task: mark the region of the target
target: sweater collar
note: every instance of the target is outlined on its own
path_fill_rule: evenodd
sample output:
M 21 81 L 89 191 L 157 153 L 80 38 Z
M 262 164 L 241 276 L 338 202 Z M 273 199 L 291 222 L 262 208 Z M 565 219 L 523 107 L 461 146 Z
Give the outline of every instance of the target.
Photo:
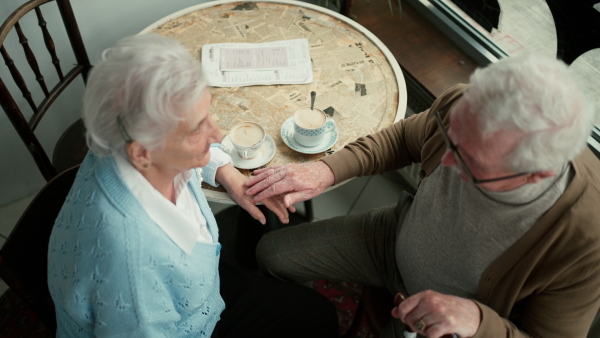
M 186 199 L 194 198 L 187 187 L 187 183 L 194 173 L 191 170 L 180 174 L 176 176 L 174 181 L 176 193 L 177 206 L 170 202 L 161 194 L 126 160 L 120 156 L 114 156 L 116 166 L 118 171 L 129 190 L 142 206 L 149 216 L 169 237 L 172 241 L 188 254 L 191 254 L 203 228 L 209 239 L 212 239 L 206 225 L 206 221 L 198 209 L 196 215 L 192 209 L 194 207 L 193 203 L 185 203 Z

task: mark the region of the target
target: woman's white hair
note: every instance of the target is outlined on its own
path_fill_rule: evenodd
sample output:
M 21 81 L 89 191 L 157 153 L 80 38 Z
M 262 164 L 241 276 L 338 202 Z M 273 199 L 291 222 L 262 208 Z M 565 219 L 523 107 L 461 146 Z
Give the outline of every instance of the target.
M 125 154 L 125 145 L 128 138 L 137 141 L 148 150 L 152 150 L 163 145 L 166 137 L 176 129 L 179 123 L 188 119 L 190 111 L 198 102 L 207 86 L 199 61 L 194 59 L 183 46 L 174 40 L 154 34 L 143 34 L 122 39 L 115 47 L 104 51 L 102 55 L 102 62 L 93 69 L 88 79 L 83 106 L 83 120 L 87 129 L 87 140 L 89 148 L 98 155 Z
M 530 172 L 556 169 L 574 158 L 584 150 L 594 122 L 595 110 L 576 78 L 562 61 L 534 54 L 527 53 L 505 59 L 485 68 L 476 70 L 470 79 L 471 86 L 464 96 L 469 105 L 469 112 L 479 116 L 478 120 L 483 136 L 488 137 L 500 130 L 512 132 L 521 139 L 518 145 L 506 160 L 507 168 L 516 172 Z

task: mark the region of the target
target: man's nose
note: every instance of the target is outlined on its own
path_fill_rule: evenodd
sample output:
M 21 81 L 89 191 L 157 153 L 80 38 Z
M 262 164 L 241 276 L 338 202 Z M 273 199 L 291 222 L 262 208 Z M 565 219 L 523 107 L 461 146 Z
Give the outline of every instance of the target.
M 453 153 L 450 148 L 448 148 L 442 157 L 441 162 L 443 165 L 448 166 L 448 167 L 457 165 L 457 163 Z

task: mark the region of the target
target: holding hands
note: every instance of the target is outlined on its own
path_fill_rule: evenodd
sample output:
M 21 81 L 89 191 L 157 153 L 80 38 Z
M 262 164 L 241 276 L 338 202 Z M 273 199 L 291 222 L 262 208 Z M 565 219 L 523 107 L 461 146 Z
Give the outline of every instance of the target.
M 402 300 L 403 296 L 397 293 L 395 301 L 396 305 L 391 312 L 392 316 L 407 324 L 413 331 L 426 336 L 434 338 L 457 337 L 472 337 L 478 331 L 481 320 L 480 308 L 471 300 L 455 296 L 443 294 L 431 290 L 427 290 Z
M 266 223 L 266 218 L 259 208 L 255 206 L 255 202 L 252 196 L 246 195 L 245 192 L 246 188 L 244 184 L 248 178 L 237 170 L 230 163 L 218 169 L 216 177 L 217 181 L 223 185 L 231 197 L 234 202 L 244 209 L 255 219 L 264 224 Z M 284 206 L 282 196 L 273 196 L 262 200 L 263 204 L 269 209 L 274 212 L 282 223 L 287 224 L 289 221 L 288 209 L 291 212 L 295 212 L 293 205 L 289 207 Z
M 409 325 L 413 331 L 426 336 L 435 338 L 458 337 L 472 337 L 478 331 L 481 320 L 480 310 L 474 301 L 468 299 L 427 290 L 402 300 L 397 295 L 396 306 L 392 310 L 392 316 Z M 249 187 L 245 192 L 247 197 L 254 196 L 254 202 L 259 202 L 274 198 L 281 198 L 282 207 L 293 211 L 294 203 L 305 201 L 319 195 L 328 187 L 334 184 L 335 178 L 333 173 L 327 164 L 321 161 L 301 164 L 289 164 L 261 169 L 254 172 L 255 176 L 249 179 L 244 183 L 245 187 Z
M 276 214 L 282 223 L 289 223 L 289 212 L 295 212 L 294 203 L 305 201 L 319 195 L 328 187 L 334 184 L 334 175 L 328 165 L 321 161 L 302 164 L 289 164 L 261 169 L 254 172 L 255 176 L 249 179 L 229 164 L 218 169 L 216 179 L 224 186 L 233 200 L 254 218 L 264 224 L 266 220 L 262 212 L 254 204 L 262 201 L 265 206 Z
M 268 198 L 280 195 L 283 199 L 283 205 L 287 208 L 293 207 L 294 203 L 305 201 L 320 195 L 325 189 L 333 184 L 335 179 L 332 171 L 326 163 L 320 161 L 301 164 L 289 164 L 261 169 L 254 172 L 256 176 L 246 181 L 245 186 L 250 188 L 246 190 L 246 195 L 254 196 L 254 202 L 261 202 Z

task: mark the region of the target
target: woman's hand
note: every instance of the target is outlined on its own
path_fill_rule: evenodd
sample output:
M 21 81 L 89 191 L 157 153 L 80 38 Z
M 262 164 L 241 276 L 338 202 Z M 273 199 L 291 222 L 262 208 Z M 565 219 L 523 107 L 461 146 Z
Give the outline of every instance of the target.
M 320 160 L 315 162 L 300 164 L 289 164 L 261 169 L 254 172 L 255 176 L 249 179 L 245 184 L 249 188 L 245 193 L 250 196 L 256 195 L 253 201 L 260 202 L 274 196 L 282 196 L 285 207 L 291 207 L 296 203 L 308 200 L 319 195 L 328 187 L 334 184 L 334 174 L 328 165 Z
M 481 320 L 481 313 L 479 308 L 474 301 L 468 299 L 455 296 L 438 293 L 430 290 L 426 290 L 407 298 L 398 305 L 392 309 L 391 315 L 410 326 L 413 331 L 431 338 L 438 338 L 448 335 L 455 334 L 459 337 L 472 337 L 478 331 Z
M 259 208 L 255 206 L 255 203 L 253 197 L 245 194 L 246 186 L 243 184 L 249 179 L 230 164 L 218 168 L 216 175 L 216 180 L 225 187 L 233 201 L 248 212 L 251 216 L 262 224 L 266 224 L 266 218 Z M 295 213 L 295 209 L 293 205 L 288 208 L 284 206 L 282 198 L 279 196 L 275 196 L 262 201 L 265 206 L 276 214 L 280 221 L 286 225 L 289 221 L 289 217 L 288 210 Z

